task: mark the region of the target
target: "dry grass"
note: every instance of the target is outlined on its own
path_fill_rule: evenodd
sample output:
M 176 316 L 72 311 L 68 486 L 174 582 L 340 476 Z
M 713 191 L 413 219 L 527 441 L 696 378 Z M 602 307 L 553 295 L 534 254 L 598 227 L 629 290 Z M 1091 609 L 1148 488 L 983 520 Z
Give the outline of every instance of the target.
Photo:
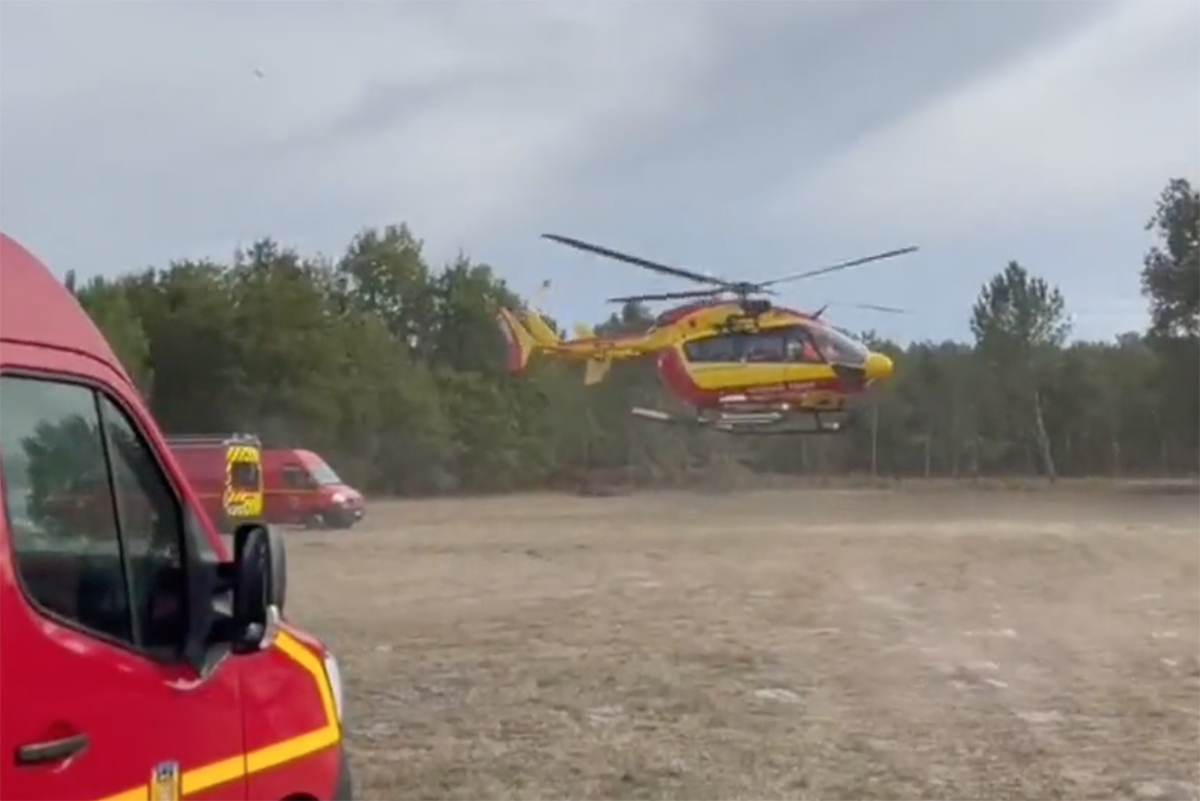
M 290 542 L 292 616 L 337 648 L 348 684 L 348 733 L 360 796 L 371 798 L 1197 798 L 1200 729 L 1200 508 L 1196 496 L 1116 492 L 1089 483 L 1052 492 L 800 491 L 709 496 L 687 493 L 585 499 L 559 496 L 376 504 L 365 527 L 348 532 L 297 532 Z

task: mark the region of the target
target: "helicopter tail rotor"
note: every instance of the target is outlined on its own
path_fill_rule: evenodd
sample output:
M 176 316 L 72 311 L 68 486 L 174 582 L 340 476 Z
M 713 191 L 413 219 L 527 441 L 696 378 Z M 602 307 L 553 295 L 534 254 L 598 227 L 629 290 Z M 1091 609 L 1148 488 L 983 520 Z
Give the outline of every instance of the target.
M 530 309 L 540 313 L 543 305 L 551 287 L 551 281 L 547 279 L 541 283 L 538 289 L 530 299 L 527 304 Z

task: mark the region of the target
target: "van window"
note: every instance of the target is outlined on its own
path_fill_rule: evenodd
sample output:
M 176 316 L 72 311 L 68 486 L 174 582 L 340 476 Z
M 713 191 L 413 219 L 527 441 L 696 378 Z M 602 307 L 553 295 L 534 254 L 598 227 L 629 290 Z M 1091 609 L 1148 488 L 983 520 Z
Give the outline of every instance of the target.
M 177 654 L 186 628 L 186 591 L 182 558 L 182 515 L 178 500 L 158 466 L 151 449 L 137 433 L 129 418 L 111 401 L 83 385 L 7 376 L 0 378 L 0 459 L 5 481 L 4 503 L 13 537 L 14 561 L 25 589 L 36 605 L 60 618 L 163 658 Z
M 338 474 L 325 462 L 318 457 L 310 464 L 310 468 L 313 479 L 321 486 L 339 485 L 344 483 Z
M 284 465 L 281 470 L 281 478 L 284 487 L 290 489 L 309 489 L 312 484 L 312 480 L 309 474 L 303 467 L 295 465 Z
M 101 418 L 108 438 L 110 462 L 113 472 L 120 533 L 129 567 L 134 622 L 143 649 L 162 657 L 172 657 L 183 643 L 187 625 L 185 573 L 183 562 L 183 516 L 178 500 L 148 445 L 138 434 L 126 414 L 108 399 L 100 395 Z
M 230 465 L 230 476 L 232 488 L 236 490 L 242 490 L 257 491 L 260 485 L 260 471 L 257 463 L 245 461 L 236 461 Z
M 90 389 L 77 385 L 4 376 L 0 381 L 0 465 L 4 471 L 5 507 L 12 536 L 14 563 L 26 591 L 37 605 L 58 617 L 120 641 L 132 642 L 132 625 L 128 593 L 95 396 Z

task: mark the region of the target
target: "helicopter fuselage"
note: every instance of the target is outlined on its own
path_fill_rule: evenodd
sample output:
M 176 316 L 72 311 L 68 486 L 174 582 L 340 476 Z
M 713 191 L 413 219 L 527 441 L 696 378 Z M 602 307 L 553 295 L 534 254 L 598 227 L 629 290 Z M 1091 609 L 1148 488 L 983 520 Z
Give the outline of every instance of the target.
M 743 314 L 736 304 L 696 304 L 667 312 L 656 321 L 656 331 L 676 330 L 672 343 L 658 352 L 656 367 L 667 390 L 699 410 L 734 410 L 835 411 L 845 409 L 848 398 L 865 392 L 872 383 L 888 378 L 893 368 L 889 357 L 868 350 L 863 344 L 810 316 L 789 309 L 773 308 L 756 315 Z
M 765 430 L 784 427 L 785 419 L 848 412 L 849 401 L 892 373 L 892 360 L 812 316 L 786 309 L 771 308 L 758 315 L 746 314 L 741 304 L 708 302 L 665 312 L 647 331 L 607 337 L 589 334 L 565 341 L 535 312 L 499 310 L 498 321 L 507 341 L 510 370 L 521 372 L 534 352 L 585 363 L 585 385 L 601 382 L 614 361 L 645 356 L 655 356 L 657 371 L 667 391 L 695 409 L 693 422 L 720 428 Z M 649 419 L 661 419 L 662 412 L 642 409 L 638 414 Z

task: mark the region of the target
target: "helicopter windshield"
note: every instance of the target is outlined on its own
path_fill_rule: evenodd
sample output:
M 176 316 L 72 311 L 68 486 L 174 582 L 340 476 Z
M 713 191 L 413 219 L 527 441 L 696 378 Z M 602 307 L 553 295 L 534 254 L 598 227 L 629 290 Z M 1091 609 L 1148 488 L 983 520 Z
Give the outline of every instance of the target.
M 686 358 L 693 363 L 727 362 L 732 363 L 828 363 L 851 367 L 864 367 L 868 356 L 868 350 L 864 345 L 846 334 L 820 323 L 809 322 L 805 324 L 776 328 L 750 333 L 717 334 L 701 337 L 686 343 L 684 347 Z
M 829 363 L 842 365 L 850 367 L 862 367 L 866 362 L 869 352 L 865 345 L 849 336 L 833 328 L 823 325 L 810 325 L 808 331 L 821 353 Z

